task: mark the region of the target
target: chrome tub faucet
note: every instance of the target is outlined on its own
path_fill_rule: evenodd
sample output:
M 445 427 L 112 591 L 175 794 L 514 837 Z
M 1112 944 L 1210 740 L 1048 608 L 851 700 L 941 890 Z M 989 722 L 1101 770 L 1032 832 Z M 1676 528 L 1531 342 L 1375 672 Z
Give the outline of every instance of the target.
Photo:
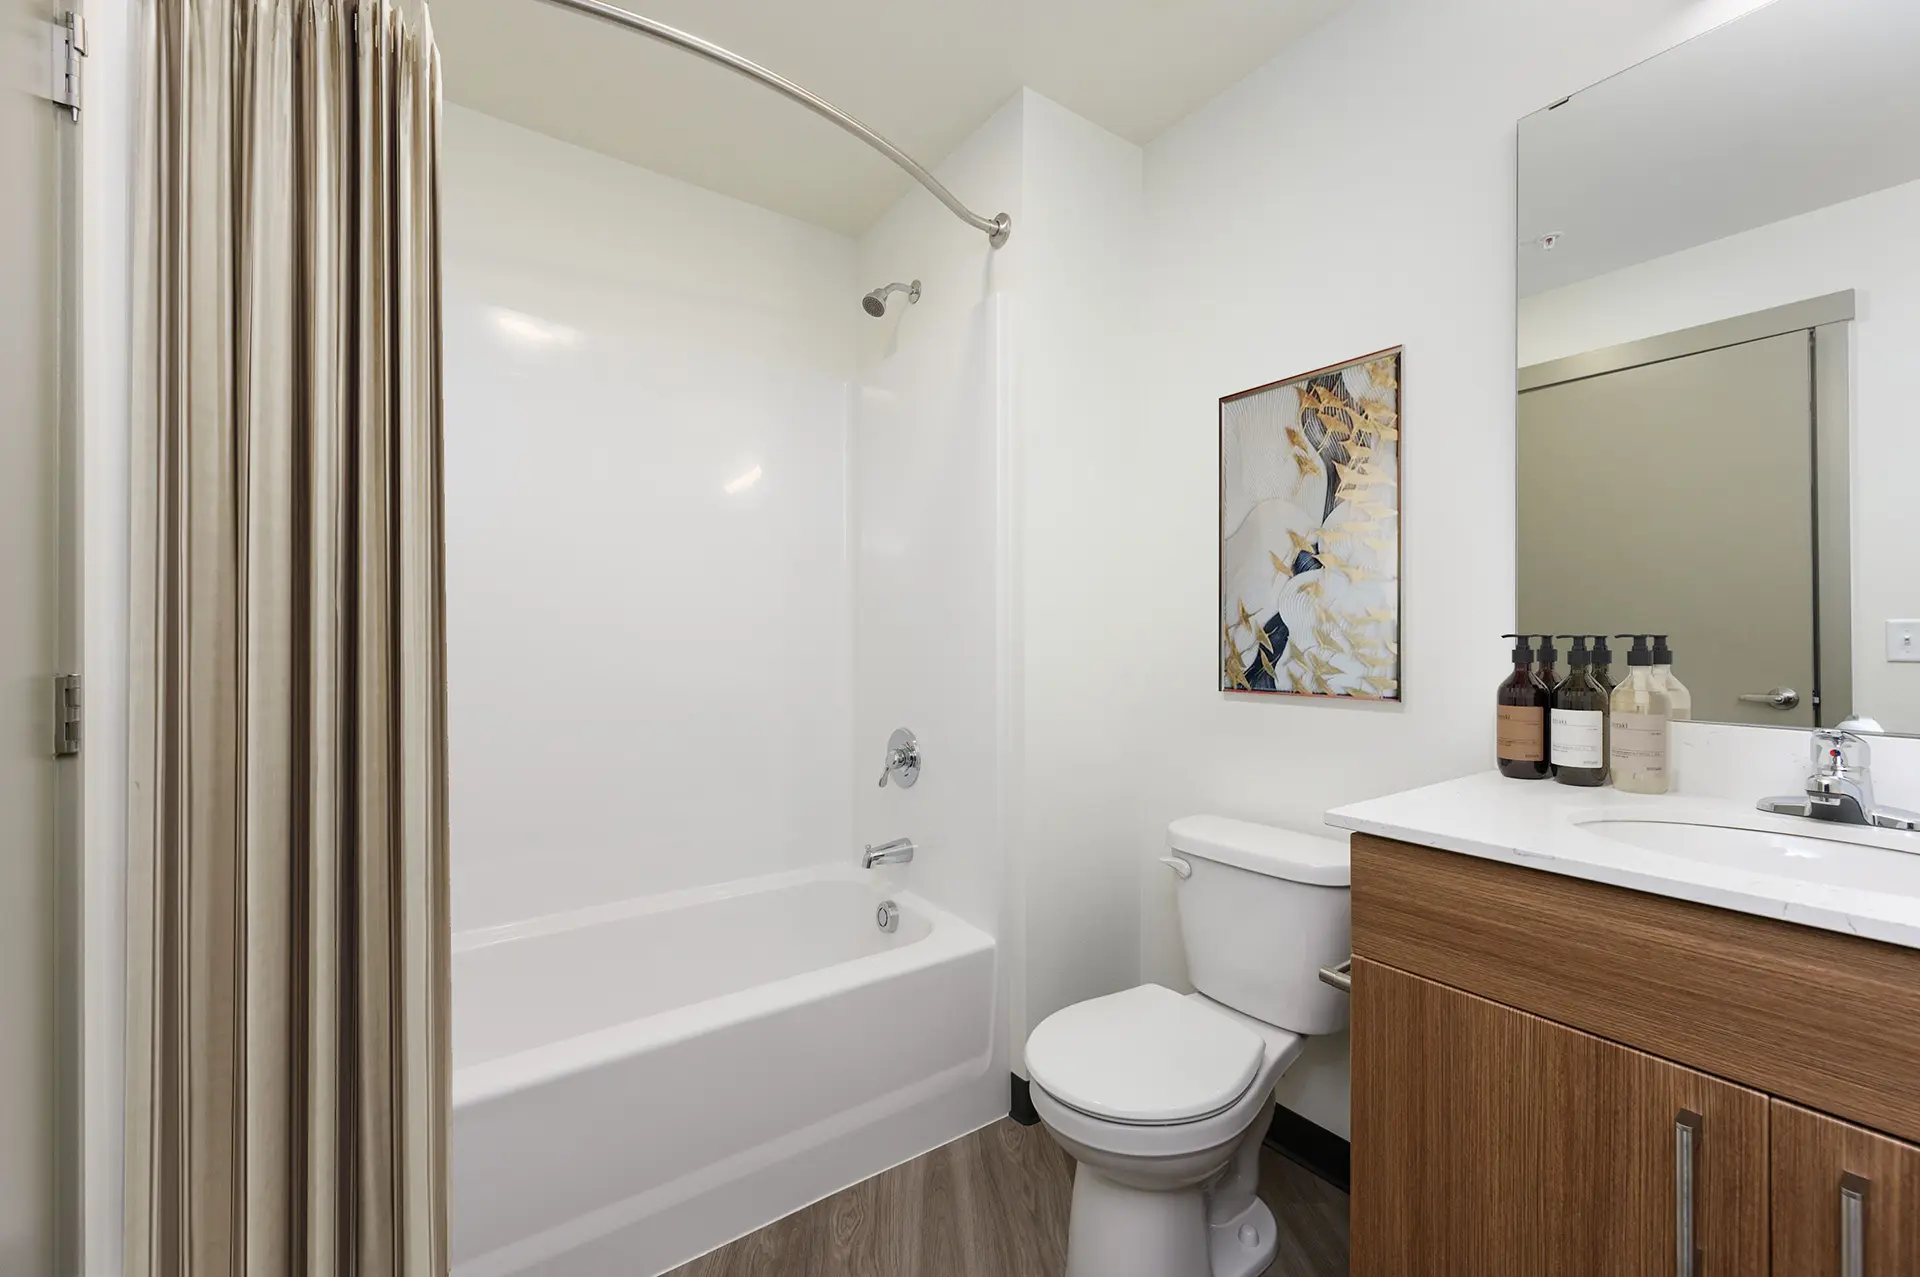
M 912 862 L 917 845 L 909 838 L 898 838 L 877 846 L 869 844 L 865 847 L 863 858 L 863 868 L 871 869 L 879 865 Z

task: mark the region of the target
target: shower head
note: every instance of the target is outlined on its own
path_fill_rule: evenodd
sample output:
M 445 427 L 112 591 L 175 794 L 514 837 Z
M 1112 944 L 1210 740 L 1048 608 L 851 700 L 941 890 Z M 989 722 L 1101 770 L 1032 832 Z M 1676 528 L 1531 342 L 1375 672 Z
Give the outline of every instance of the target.
M 885 314 L 888 295 L 894 292 L 906 292 L 910 304 L 917 303 L 921 295 L 921 282 L 916 279 L 911 284 L 894 282 L 873 290 L 864 296 L 862 303 L 863 308 L 867 314 L 873 317 L 880 317 Z

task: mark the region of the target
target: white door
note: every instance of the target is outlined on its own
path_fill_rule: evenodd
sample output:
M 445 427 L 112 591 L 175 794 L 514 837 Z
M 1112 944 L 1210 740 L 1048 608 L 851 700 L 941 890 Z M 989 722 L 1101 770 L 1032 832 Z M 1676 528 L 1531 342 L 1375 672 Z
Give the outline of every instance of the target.
M 1692 715 L 1699 720 L 1811 727 L 1815 725 L 1816 641 L 1811 334 L 1801 331 L 1528 391 L 1519 398 L 1517 440 L 1519 615 L 1521 628 L 1581 632 L 1661 631 L 1672 635 L 1676 674 L 1692 693 Z M 1796 703 L 1778 708 L 1753 698 L 1778 689 L 1792 689 Z M 1625 673 L 1625 651 L 1615 643 L 1616 677 Z
M 60 231 L 77 159 L 76 122 L 47 99 L 52 74 L 51 25 L 57 11 L 43 0 L 8 0 L 0 59 L 0 313 L 0 1277 L 48 1277 L 71 1263 L 57 1221 L 64 1207 L 59 1163 L 65 1086 L 57 1083 L 56 1046 L 71 1030 L 73 1010 L 58 993 L 59 949 L 75 896 L 57 874 L 56 840 L 68 833 L 62 818 L 77 787 L 70 760 L 56 761 L 53 751 L 53 677 L 70 634 L 62 627 L 63 519 L 73 515 L 60 499 L 73 458 L 60 450 L 73 406 L 71 347 L 62 337 L 72 319 L 70 250 Z

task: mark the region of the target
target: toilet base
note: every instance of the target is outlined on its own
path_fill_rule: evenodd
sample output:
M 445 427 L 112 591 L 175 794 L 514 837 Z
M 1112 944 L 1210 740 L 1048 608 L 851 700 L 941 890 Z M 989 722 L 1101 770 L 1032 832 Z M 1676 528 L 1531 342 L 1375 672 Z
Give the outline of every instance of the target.
M 1066 1277 L 1212 1277 L 1211 1232 L 1207 1225 L 1205 1195 L 1199 1186 L 1168 1191 L 1143 1190 L 1119 1184 L 1083 1163 L 1076 1166 L 1070 1218 Z
M 1265 1202 L 1256 1199 L 1231 1220 L 1211 1225 L 1209 1245 L 1212 1277 L 1257 1277 L 1271 1267 L 1277 1252 L 1277 1222 Z
M 1066 1277 L 1258 1277 L 1272 1265 L 1277 1251 L 1277 1224 L 1268 1206 L 1256 1198 L 1229 1219 L 1209 1225 L 1207 1193 L 1200 1187 L 1172 1190 L 1145 1190 L 1121 1185 L 1082 1163 L 1075 1168 Z

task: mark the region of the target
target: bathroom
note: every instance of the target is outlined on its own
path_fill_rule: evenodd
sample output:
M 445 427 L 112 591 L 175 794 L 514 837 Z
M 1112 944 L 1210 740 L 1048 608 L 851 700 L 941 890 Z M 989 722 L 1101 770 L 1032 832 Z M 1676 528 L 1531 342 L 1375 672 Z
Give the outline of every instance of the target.
M 1907 335 L 1919 309 L 1917 19 L 1900 0 L 1298 1 L 1127 9 L 503 0 L 94 0 L 80 9 L 16 0 L 12 310 L 10 463 L 6 953 L 0 1159 L 0 1277 L 225 1272 L 1105 1274 L 1596 1271 L 1918 1273 L 1920 860 L 1898 814 L 1920 806 L 1920 628 Z M 1392 400 L 1366 603 L 1374 661 L 1297 667 L 1336 690 L 1285 693 L 1298 592 L 1339 569 L 1279 532 L 1253 555 L 1273 596 L 1235 596 L 1233 413 L 1308 386 Z M 1607 630 L 1667 624 L 1696 721 L 1662 723 L 1666 794 L 1556 783 L 1497 777 L 1494 706 L 1513 631 Z M 1624 446 L 1571 466 L 1543 445 L 1547 407 L 1667 427 L 1607 389 L 1768 342 L 1786 351 L 1787 459 L 1762 474 L 1751 374 L 1701 392 L 1749 427 L 1740 462 L 1675 489 Z M 295 26 L 349 14 L 389 24 L 336 73 L 372 95 L 348 111 Z M 1205 1127 L 1205 1166 L 1156 1179 L 1138 1161 Z M 374 433 L 327 451 L 321 427 L 380 418 L 399 448 L 376 475 Z M 1170 1085 L 1187 1106 L 1124 1113 L 1094 1086 Z M 1614 1132 L 1591 1167 L 1551 1153 L 1565 1130 Z M 1502 1101 L 1506 1069 L 1551 1072 L 1558 1090 Z M 1171 1082 L 1110 1070 L 1158 1040 Z M 1809 821 L 1816 792 L 1853 802 L 1864 824 Z M 1794 634 L 1789 660 L 1748 640 L 1770 617 Z M 926 169 L 939 195 L 835 112 Z M 1244 994 L 1219 964 L 1286 988 Z M 817 106 L 715 54 L 763 66 Z

